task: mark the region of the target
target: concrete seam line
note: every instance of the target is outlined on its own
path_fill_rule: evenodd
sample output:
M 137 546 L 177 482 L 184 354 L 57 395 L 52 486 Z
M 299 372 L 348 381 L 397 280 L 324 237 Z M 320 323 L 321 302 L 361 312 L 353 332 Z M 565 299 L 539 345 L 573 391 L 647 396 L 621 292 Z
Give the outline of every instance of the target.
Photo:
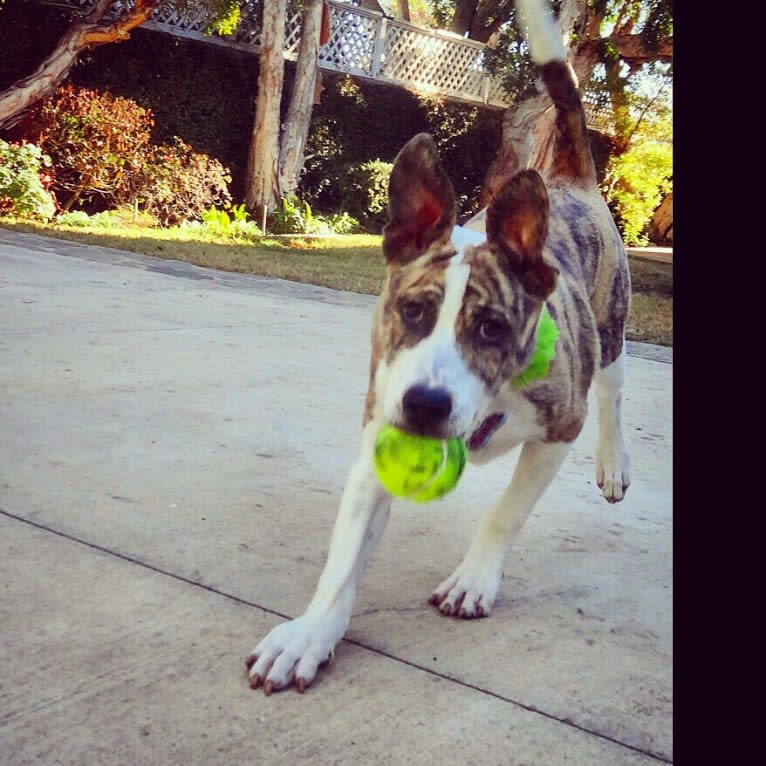
M 665 756 L 621 741 L 610 736 L 578 724 L 568 718 L 563 718 L 457 678 L 405 659 L 368 645 L 356 639 L 343 638 L 342 641 L 403 665 L 509 704 L 590 735 L 656 760 L 662 763 L 672 764 L 673 760 Z M 91 542 L 71 534 L 9 512 L 0 506 L 0 516 L 54 535 L 104 554 L 192 586 L 242 605 L 251 607 L 289 621 L 291 616 L 196 581 L 119 552 Z

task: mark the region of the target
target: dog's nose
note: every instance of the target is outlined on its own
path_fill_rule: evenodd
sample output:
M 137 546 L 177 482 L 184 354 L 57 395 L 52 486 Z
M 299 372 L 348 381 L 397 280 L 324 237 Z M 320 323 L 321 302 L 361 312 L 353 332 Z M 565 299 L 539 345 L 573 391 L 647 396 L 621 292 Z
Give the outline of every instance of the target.
M 450 394 L 442 388 L 429 388 L 423 385 L 416 385 L 408 389 L 405 393 L 402 401 L 404 414 L 409 427 L 423 435 L 437 435 L 439 431 L 450 414 L 452 407 L 452 402 Z

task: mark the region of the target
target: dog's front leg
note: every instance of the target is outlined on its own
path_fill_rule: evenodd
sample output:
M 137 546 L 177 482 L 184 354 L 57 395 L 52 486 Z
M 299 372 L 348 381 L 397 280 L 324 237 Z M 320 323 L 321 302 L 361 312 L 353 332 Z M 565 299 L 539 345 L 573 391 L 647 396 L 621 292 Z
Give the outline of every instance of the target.
M 494 603 L 500 583 L 505 555 L 510 545 L 519 532 L 540 497 L 557 473 L 570 448 L 570 443 L 553 443 L 526 442 L 523 447 L 511 482 L 495 506 L 488 511 L 481 523 L 466 556 L 454 573 L 437 587 L 430 599 L 430 603 L 438 607 L 443 614 L 468 618 L 488 616 Z
M 374 473 L 373 458 L 374 441 L 379 424 L 369 423 L 364 429 L 361 455 L 349 474 L 332 535 L 328 557 L 314 596 L 304 614 L 297 618 L 274 628 L 255 648 L 247 660 L 251 686 L 256 689 L 262 682 L 266 694 L 294 683 L 301 693 L 314 679 L 319 666 L 329 660 L 349 624 L 357 586 L 368 560 L 386 525 L 392 499 L 381 487 Z

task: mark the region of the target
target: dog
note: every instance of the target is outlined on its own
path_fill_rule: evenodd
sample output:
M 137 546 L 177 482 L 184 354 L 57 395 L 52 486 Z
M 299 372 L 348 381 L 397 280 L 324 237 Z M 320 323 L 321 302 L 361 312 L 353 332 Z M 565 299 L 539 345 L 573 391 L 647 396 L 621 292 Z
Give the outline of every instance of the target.
M 385 422 L 412 433 L 443 439 L 460 437 L 467 443 L 470 461 L 484 463 L 522 444 L 512 481 L 495 505 L 486 513 L 462 562 L 434 591 L 429 601 L 445 615 L 461 618 L 489 617 L 499 588 L 506 551 L 561 465 L 585 421 L 588 391 L 594 382 L 598 409 L 597 482 L 608 502 L 621 501 L 629 484 L 629 460 L 621 430 L 621 395 L 625 364 L 624 332 L 630 299 L 630 281 L 624 245 L 597 185 L 581 101 L 556 25 L 544 0 L 516 0 L 527 24 L 530 53 L 556 110 L 556 133 L 552 159 L 544 179 L 536 169 L 521 169 L 497 190 L 486 208 L 464 226 L 456 226 L 455 195 L 428 134 L 417 135 L 406 144 L 395 160 L 389 184 L 389 220 L 384 229 L 382 247 L 388 274 L 374 314 L 369 387 L 366 395 L 360 457 L 350 471 L 332 534 L 327 560 L 315 593 L 304 614 L 271 630 L 246 660 L 251 688 L 262 687 L 266 694 L 294 685 L 301 694 L 332 655 L 350 621 L 357 585 L 386 524 L 392 500 L 376 478 L 373 460 L 377 433 Z M 519 385 L 515 382 L 529 364 L 536 348 L 538 323 L 546 310 L 558 329 L 554 356 L 546 375 Z

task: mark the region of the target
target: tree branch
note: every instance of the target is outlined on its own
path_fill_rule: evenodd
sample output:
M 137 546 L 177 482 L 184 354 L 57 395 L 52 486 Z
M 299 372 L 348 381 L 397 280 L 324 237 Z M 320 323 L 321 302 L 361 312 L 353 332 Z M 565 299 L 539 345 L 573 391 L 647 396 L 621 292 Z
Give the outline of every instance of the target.
M 673 40 L 665 40 L 659 46 L 657 51 L 650 52 L 644 47 L 640 34 L 618 34 L 607 38 L 624 61 L 632 66 L 653 61 L 673 62 Z
M 84 34 L 84 46 L 88 47 L 128 39 L 131 31 L 149 20 L 152 13 L 159 4 L 160 0 L 135 0 L 135 6 L 109 24 L 94 24 L 90 28 L 86 28 Z M 105 5 L 107 9 L 112 4 L 113 0 L 100 0 L 95 7 L 94 11 Z M 98 17 L 98 22 L 104 16 L 103 10 Z
M 134 6 L 109 23 L 100 23 L 114 0 L 99 0 L 89 14 L 81 21 L 74 24 L 63 36 L 57 46 L 32 74 L 20 79 L 0 94 L 0 128 L 6 128 L 16 123 L 26 109 L 41 98 L 49 94 L 65 79 L 79 54 L 85 49 L 99 45 L 127 39 L 131 31 L 148 20 L 161 0 L 135 0 Z
M 602 39 L 584 39 L 577 48 L 577 56 L 583 56 L 587 59 L 598 60 L 600 47 L 606 42 L 610 44 L 618 54 L 631 68 L 654 61 L 673 62 L 673 40 L 667 40 L 660 43 L 657 51 L 650 51 L 646 49 L 639 34 L 614 34 Z

